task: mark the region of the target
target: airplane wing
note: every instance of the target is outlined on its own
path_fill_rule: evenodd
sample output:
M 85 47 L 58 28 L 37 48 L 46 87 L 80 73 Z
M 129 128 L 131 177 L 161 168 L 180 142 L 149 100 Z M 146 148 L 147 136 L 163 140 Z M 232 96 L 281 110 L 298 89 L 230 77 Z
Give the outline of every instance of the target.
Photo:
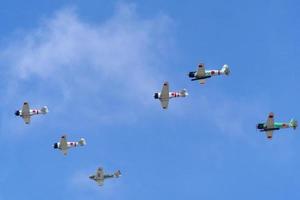
M 273 135 L 273 131 L 266 131 L 266 134 L 268 139 L 272 139 Z
M 270 112 L 272 113 L 269 113 L 269 114 L 266 124 L 267 128 L 274 128 L 274 113 Z
M 201 79 L 199 80 L 200 84 L 205 84 L 206 80 L 205 79 Z
M 104 172 L 103 168 L 99 167 L 101 168 L 98 168 L 96 173 L 97 179 L 104 179 Z
M 66 154 L 67 156 L 67 149 L 68 147 L 67 142 L 67 138 L 66 140 L 67 136 L 65 135 L 64 134 L 61 138 L 60 143 L 60 148 L 65 156 Z
M 63 149 L 65 150 L 62 150 L 63 154 L 66 156 L 68 153 L 67 149 Z
M 29 116 L 24 116 L 22 117 L 25 123 L 28 124 L 30 123 L 31 119 L 31 117 Z
M 24 102 L 22 109 L 22 114 L 25 115 L 29 115 L 29 109 L 30 111 L 29 106 L 28 102 Z
M 104 181 L 102 180 L 97 180 L 97 182 L 99 186 L 103 186 L 104 185 Z
M 198 67 L 197 74 L 196 72 L 196 77 L 204 77 L 205 75 L 205 68 L 204 64 L 199 64 Z
M 163 85 L 163 87 L 161 93 L 161 97 L 160 99 L 161 105 L 163 109 L 167 109 L 168 108 L 169 98 L 169 86 L 168 82 L 165 82 Z
M 167 109 L 168 108 L 169 100 L 168 99 L 166 100 L 162 100 L 161 98 L 160 103 L 161 101 L 161 105 L 163 109 Z
M 28 102 L 24 102 L 22 109 L 22 117 L 25 123 L 28 124 L 30 123 L 30 110 Z

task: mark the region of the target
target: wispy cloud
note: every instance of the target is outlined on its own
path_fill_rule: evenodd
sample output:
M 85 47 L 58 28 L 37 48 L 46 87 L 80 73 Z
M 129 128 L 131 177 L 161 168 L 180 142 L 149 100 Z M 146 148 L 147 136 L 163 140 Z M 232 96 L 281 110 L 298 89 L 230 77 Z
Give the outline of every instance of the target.
M 52 122 L 67 119 L 71 123 L 77 123 L 79 118 L 85 121 L 105 124 L 116 123 L 136 123 L 142 115 L 151 109 L 152 104 L 159 108 L 159 103 L 153 100 L 151 93 L 161 89 L 161 81 L 166 78 L 172 82 L 172 89 L 176 89 L 173 83 L 176 79 L 162 74 L 164 66 L 164 55 L 172 49 L 172 19 L 162 14 L 145 19 L 140 17 L 134 5 L 119 4 L 113 15 L 105 20 L 93 23 L 82 20 L 74 8 L 68 8 L 58 11 L 51 17 L 43 20 L 39 26 L 12 40 L 2 50 L 0 57 L 7 65 L 0 70 L 7 75 L 7 84 L 3 86 L 6 92 L 2 96 L 2 106 L 7 107 L 10 115 L 18 104 L 20 108 L 22 101 L 29 100 L 33 105 L 42 106 L 49 103 L 50 112 L 48 117 L 56 115 Z M 224 94 L 217 97 L 212 93 L 205 95 L 192 94 L 186 99 L 173 102 L 168 112 L 183 118 L 189 109 L 193 114 L 199 104 L 201 111 L 197 116 L 214 124 L 220 131 L 232 135 L 238 136 L 244 134 L 249 118 L 245 116 L 253 115 L 253 109 L 260 109 L 259 104 L 250 104 L 247 99 L 237 101 Z M 17 132 L 22 132 L 23 128 L 15 128 L 15 122 L 12 118 L 7 118 L 7 113 L 3 113 L 1 128 L 8 126 Z M 184 106 L 186 109 L 177 109 L 176 105 Z M 221 102 L 210 100 L 218 98 L 223 100 Z M 38 123 L 35 119 L 33 123 Z
M 171 43 L 170 37 L 171 19 L 164 15 L 158 15 L 148 19 L 142 19 L 138 14 L 134 5 L 120 4 L 113 15 L 104 21 L 90 23 L 81 19 L 74 8 L 69 8 L 58 11 L 53 17 L 43 20 L 40 26 L 9 42 L 0 55 L 1 60 L 5 61 L 6 65 L 1 71 L 8 73 L 8 81 L 4 88 L 6 88 L 5 101 L 8 105 L 17 95 L 19 104 L 28 99 L 40 104 L 49 103 L 56 106 L 49 111 L 74 110 L 87 118 L 97 117 L 98 122 L 108 123 L 115 115 L 121 121 L 135 119 L 134 114 L 138 112 L 152 100 L 151 96 L 160 84 L 155 80 L 160 76 L 158 72 L 163 66 L 163 54 Z M 133 117 L 126 117 L 128 112 Z
M 190 103 L 186 107 L 187 111 L 191 117 L 196 118 L 201 121 L 202 126 L 207 126 L 212 126 L 220 136 L 224 136 L 228 138 L 232 138 L 245 141 L 252 141 L 253 136 L 256 132 L 255 125 L 259 120 L 261 116 L 264 117 L 268 110 L 267 104 L 257 95 L 256 98 L 236 97 L 226 94 L 222 90 L 218 91 L 208 91 L 204 94 L 194 94 L 193 98 Z M 199 126 L 201 127 L 200 123 Z
M 95 189 L 94 184 L 95 186 L 96 182 L 94 183 L 92 182 L 94 181 L 88 178 L 92 173 L 94 171 L 89 172 L 79 171 L 74 174 L 73 174 L 71 179 L 70 180 L 71 185 L 77 188 L 87 188 L 87 186 L 90 186 L 89 189 Z

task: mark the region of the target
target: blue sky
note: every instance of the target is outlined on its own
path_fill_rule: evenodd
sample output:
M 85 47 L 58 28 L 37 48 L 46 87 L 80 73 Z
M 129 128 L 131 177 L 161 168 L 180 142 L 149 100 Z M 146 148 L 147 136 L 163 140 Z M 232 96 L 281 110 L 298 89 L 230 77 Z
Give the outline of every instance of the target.
M 300 138 L 299 130 L 284 130 L 276 132 L 272 141 L 267 140 L 265 136 L 255 130 L 255 123 L 265 121 L 268 113 L 273 110 L 278 121 L 288 121 L 292 118 L 300 119 L 298 104 L 300 99 L 298 78 L 300 45 L 299 2 L 290 0 L 258 1 L 174 1 L 42 1 L 31 0 L 24 2 L 12 1 L 1 1 L 0 16 L 0 78 L 0 112 L 0 157 L 1 161 L 0 180 L 0 200 L 23 199 L 144 199 L 250 199 L 299 199 Z M 219 68 L 225 63 L 229 64 L 232 72 L 229 77 L 211 78 L 204 87 L 188 80 L 187 73 L 194 70 L 199 62 L 204 62 L 208 68 Z M 163 111 L 158 102 L 153 99 L 153 93 L 160 90 L 164 80 L 169 80 L 171 89 L 178 90 L 186 87 L 190 95 L 184 99 L 172 99 L 168 111 Z M 31 125 L 27 126 L 12 114 L 20 108 L 25 100 L 33 107 L 48 105 L 50 112 L 45 116 L 33 117 Z M 72 149 L 67 157 L 52 149 L 52 144 L 58 141 L 62 134 L 67 134 L 70 140 L 78 140 L 81 136 L 86 138 L 88 146 L 78 149 Z M 107 181 L 101 189 L 87 177 L 102 165 L 109 173 L 119 168 L 124 175 L 119 179 Z

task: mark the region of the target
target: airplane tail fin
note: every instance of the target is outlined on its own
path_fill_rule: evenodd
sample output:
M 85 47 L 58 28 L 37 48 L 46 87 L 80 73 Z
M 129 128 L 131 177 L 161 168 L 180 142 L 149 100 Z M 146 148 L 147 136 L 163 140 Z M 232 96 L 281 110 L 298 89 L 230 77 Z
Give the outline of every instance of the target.
M 45 106 L 41 108 L 41 112 L 44 114 L 48 113 L 49 111 L 47 106 Z
M 295 120 L 293 118 L 290 122 L 290 127 L 291 127 L 295 130 L 297 128 L 298 124 L 299 123 Z
M 115 172 L 114 175 L 117 179 L 118 178 L 121 176 L 121 171 L 119 170 Z
M 81 138 L 78 143 L 80 146 L 85 146 L 86 144 L 86 140 L 83 138 Z
M 188 96 L 188 93 L 186 89 L 182 89 L 180 92 L 180 96 L 184 97 Z
M 226 75 L 229 75 L 230 73 L 230 69 L 228 65 L 226 64 L 224 64 L 221 70 L 222 73 Z

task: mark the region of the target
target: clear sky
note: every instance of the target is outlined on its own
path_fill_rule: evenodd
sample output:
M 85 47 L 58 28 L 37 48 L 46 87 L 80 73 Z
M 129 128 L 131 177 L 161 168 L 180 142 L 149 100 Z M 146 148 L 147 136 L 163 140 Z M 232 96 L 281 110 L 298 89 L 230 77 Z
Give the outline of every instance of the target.
M 257 199 L 300 199 L 300 131 L 282 130 L 275 133 L 272 141 L 267 140 L 265 135 L 255 130 L 256 123 L 265 121 L 269 112 L 274 111 L 276 121 L 288 121 L 292 118 L 300 119 L 299 111 L 300 35 L 299 11 L 300 3 L 295 0 L 262 0 L 242 1 L 238 0 L 186 1 L 157 0 L 147 1 L 74 1 L 2 0 L 0 10 L 0 150 L 0 200 L 26 199 L 31 200 L 78 200 L 121 199 L 127 200 L 186 199 L 205 200 L 236 199 L 250 200 Z M 207 68 L 218 69 L 225 63 L 231 67 L 230 77 L 219 77 L 208 80 L 205 86 L 188 80 L 187 72 L 196 70 L 198 62 L 204 62 Z M 153 99 L 153 93 L 160 90 L 164 80 L 169 81 L 171 89 L 178 90 L 186 87 L 190 95 L 186 98 L 172 99 L 167 111 L 161 109 L 159 102 Z M 50 111 L 47 116 L 34 116 L 29 126 L 24 124 L 23 120 L 14 116 L 14 112 L 21 107 L 24 101 L 28 101 L 32 107 L 48 106 Z M 87 146 L 71 150 L 66 158 L 51 146 L 62 134 L 67 134 L 69 140 L 77 140 L 83 137 L 87 139 Z M 120 168 L 123 174 L 119 180 L 107 180 L 103 188 L 87 178 L 100 166 L 110 173 Z

